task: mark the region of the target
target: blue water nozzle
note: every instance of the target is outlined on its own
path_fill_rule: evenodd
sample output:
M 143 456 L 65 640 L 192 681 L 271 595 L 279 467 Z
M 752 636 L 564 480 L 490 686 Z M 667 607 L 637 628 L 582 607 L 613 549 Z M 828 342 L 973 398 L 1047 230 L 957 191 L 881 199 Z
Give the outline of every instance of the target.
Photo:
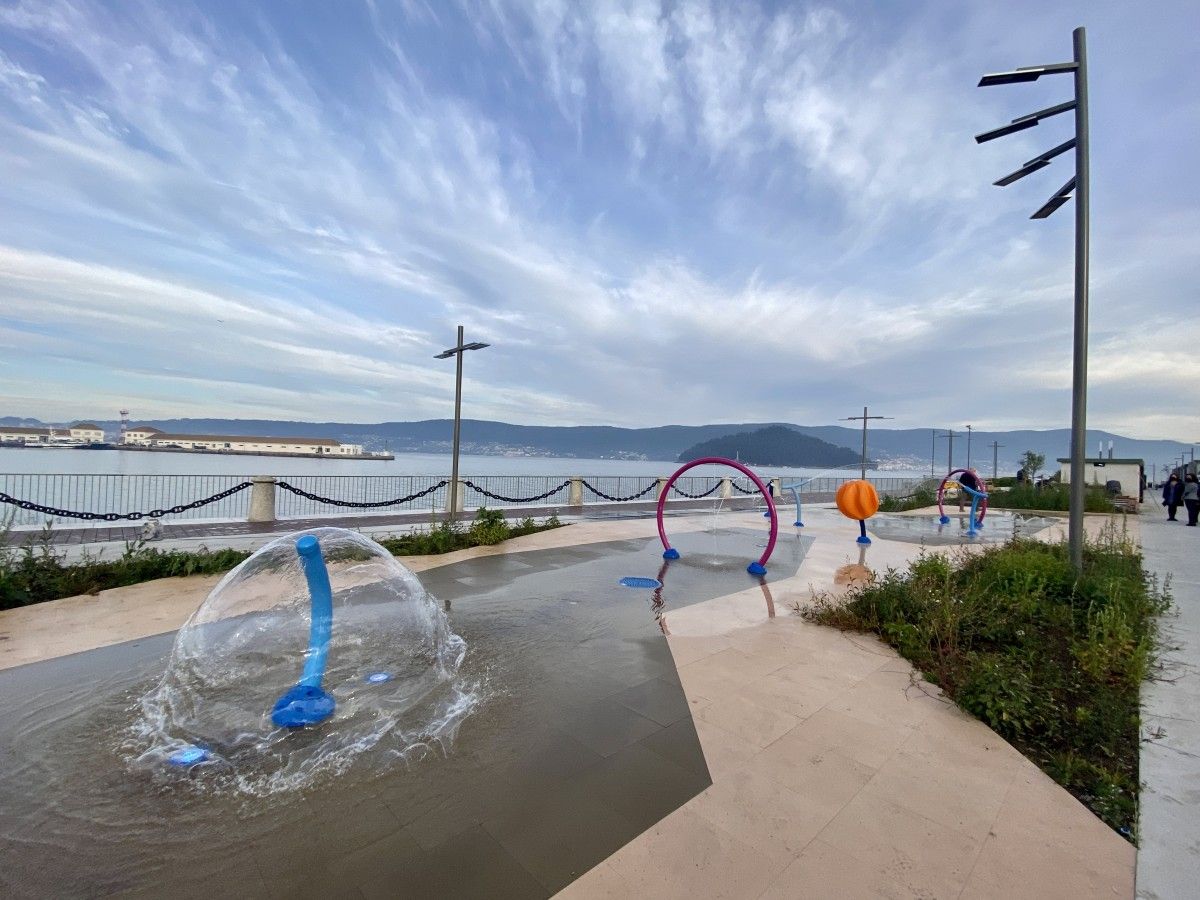
M 663 554 L 664 559 L 672 560 L 680 558 L 680 554 L 678 550 L 674 548 L 668 548 Z

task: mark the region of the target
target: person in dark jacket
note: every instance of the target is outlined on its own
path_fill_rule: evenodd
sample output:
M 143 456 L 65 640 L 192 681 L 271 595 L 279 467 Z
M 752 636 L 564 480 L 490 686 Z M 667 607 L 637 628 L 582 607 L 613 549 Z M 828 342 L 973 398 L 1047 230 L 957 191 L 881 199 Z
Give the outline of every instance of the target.
M 1187 525 L 1195 527 L 1200 516 L 1200 483 L 1194 473 L 1187 473 L 1182 488 L 1182 499 L 1187 511 L 1188 518 Z
M 1182 499 L 1183 487 L 1177 474 L 1172 473 L 1163 488 L 1163 505 L 1167 507 L 1168 513 L 1168 521 L 1177 521 L 1176 513 Z

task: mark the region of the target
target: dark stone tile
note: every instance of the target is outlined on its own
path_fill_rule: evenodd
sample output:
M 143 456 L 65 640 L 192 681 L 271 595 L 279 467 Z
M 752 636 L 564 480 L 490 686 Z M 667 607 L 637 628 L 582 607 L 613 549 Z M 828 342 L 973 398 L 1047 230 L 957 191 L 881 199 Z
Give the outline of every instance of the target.
M 473 827 L 449 839 L 431 851 L 404 859 L 394 872 L 369 876 L 357 883 L 365 898 L 438 898 L 505 900 L 548 897 L 550 892 L 523 867 L 483 827 Z
M 652 678 L 613 696 L 614 700 L 663 726 L 668 726 L 690 715 L 689 705 L 681 687 L 666 682 L 658 678 Z
M 639 830 L 575 778 L 558 784 L 557 789 L 532 798 L 515 813 L 484 822 L 485 829 L 550 892 L 556 892 L 602 861 L 638 834 Z
M 641 744 L 635 744 L 621 750 L 581 775 L 577 781 L 578 786 L 636 826 L 638 833 L 650 827 L 681 806 L 709 785 L 712 780 L 706 775 L 679 767 Z
M 606 757 L 658 730 L 662 726 L 609 698 L 576 708 L 565 714 L 556 727 L 602 756 Z
M 706 779 L 710 779 L 710 772 L 692 719 L 690 715 L 669 726 L 642 739 L 639 744 L 656 753 L 679 767 L 701 775 Z

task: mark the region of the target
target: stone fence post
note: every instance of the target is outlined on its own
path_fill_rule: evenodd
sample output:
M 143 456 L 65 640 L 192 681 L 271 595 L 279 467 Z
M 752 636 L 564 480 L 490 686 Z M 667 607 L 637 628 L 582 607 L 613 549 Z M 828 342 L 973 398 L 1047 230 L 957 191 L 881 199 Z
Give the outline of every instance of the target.
M 719 495 L 720 499 L 725 500 L 732 498 L 732 478 L 728 477 L 723 477 L 721 480 L 721 485 L 719 491 Z
M 667 483 L 669 479 L 665 477 L 659 477 L 657 480 L 658 486 L 656 494 L 656 501 L 661 499 L 666 489 Z
M 276 479 L 272 476 L 252 476 L 251 481 L 251 493 L 248 517 L 247 521 L 252 523 L 261 522 L 276 522 Z
M 782 478 L 773 478 L 768 481 L 768 486 L 772 499 L 778 500 L 782 495 Z
M 465 494 L 465 487 L 461 480 L 455 485 L 447 484 L 446 503 L 446 512 L 460 513 L 464 510 Z
M 583 478 L 574 476 L 570 478 L 568 506 L 575 507 L 581 507 L 583 504 Z

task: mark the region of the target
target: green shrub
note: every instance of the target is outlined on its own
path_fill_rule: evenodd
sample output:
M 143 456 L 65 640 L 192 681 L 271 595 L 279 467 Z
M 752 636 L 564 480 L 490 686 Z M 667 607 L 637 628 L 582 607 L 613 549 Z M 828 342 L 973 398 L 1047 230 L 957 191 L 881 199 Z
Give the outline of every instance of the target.
M 1048 483 L 1039 488 L 1026 483 L 1014 487 L 1006 491 L 990 491 L 988 501 L 989 507 L 1009 509 L 1028 509 L 1058 511 L 1067 511 L 1070 507 L 1070 485 L 1058 483 Z M 1111 500 L 1104 488 L 1096 486 L 1088 486 L 1085 492 L 1085 512 L 1112 512 L 1114 508 Z
M 87 554 L 77 563 L 66 563 L 66 554 L 54 546 L 49 528 L 19 547 L 9 543 L 10 532 L 0 527 L 0 610 L 82 594 L 94 594 L 100 591 L 166 577 L 224 573 L 233 568 L 249 556 L 249 552 L 229 549 L 187 551 L 158 549 L 141 542 L 127 543 L 121 557 L 106 561 Z M 424 531 L 380 539 L 379 543 L 395 556 L 440 554 L 473 546 L 498 544 L 507 538 L 560 527 L 560 521 L 553 515 L 540 524 L 527 517 L 514 529 L 510 529 L 499 511 L 480 509 L 468 530 L 462 531 L 454 524 L 444 520 Z M 359 559 L 355 551 L 347 550 L 339 559 Z
M 1169 605 L 1168 594 L 1144 574 L 1140 553 L 1124 531 L 1112 525 L 1086 544 L 1084 574 L 1075 576 L 1064 545 L 1020 539 L 973 554 L 920 556 L 903 572 L 892 571 L 850 592 L 844 600 L 822 598 L 803 614 L 822 624 L 877 633 L 964 708 L 1009 740 L 1118 831 L 1132 839 L 1136 828 L 1139 738 L 1139 690 L 1151 670 L 1156 642 L 1156 622 Z
M 879 509 L 883 512 L 901 512 L 936 505 L 937 499 L 935 490 L 922 486 L 914 490 L 912 494 L 901 496 L 886 495 L 881 498 Z

